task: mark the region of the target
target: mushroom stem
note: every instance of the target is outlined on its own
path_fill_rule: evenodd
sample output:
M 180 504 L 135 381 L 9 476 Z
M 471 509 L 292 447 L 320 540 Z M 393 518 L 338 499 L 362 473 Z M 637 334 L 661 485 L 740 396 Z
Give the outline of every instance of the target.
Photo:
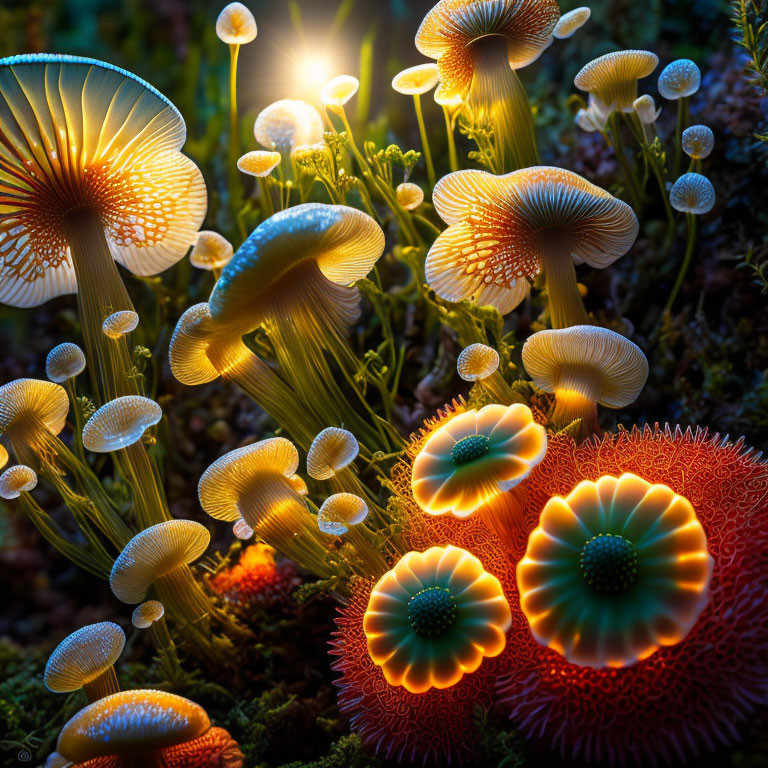
M 90 682 L 83 685 L 83 688 L 90 703 L 120 691 L 120 687 L 114 666 L 110 666 L 105 672 Z
M 446 105 L 442 107 L 444 114 L 449 153 L 449 163 L 451 172 L 455 172 L 459 170 L 459 167 L 454 128 L 452 117 L 449 109 Z
M 555 407 L 551 417 L 551 422 L 557 426 L 564 427 L 581 418 L 581 425 L 576 440 L 582 440 L 592 434 L 601 434 L 597 414 L 597 402 L 599 395 L 599 383 L 594 373 L 589 370 L 570 366 L 562 371 L 554 389 L 555 395 Z
M 130 375 L 134 367 L 125 340 L 121 339 L 115 343 L 102 332 L 102 325 L 105 318 L 118 311 L 133 311 L 133 307 L 110 250 L 98 210 L 83 207 L 72 210 L 64 219 L 64 233 L 69 246 L 78 286 L 78 307 L 91 378 L 98 402 L 102 404 L 119 396 L 140 394 L 135 378 Z
M 675 151 L 672 178 L 675 179 L 680 175 L 680 170 L 682 158 L 682 135 L 684 130 L 688 127 L 689 121 L 689 105 L 690 97 L 682 97 L 678 99 L 677 118 L 675 136 Z
M 496 371 L 488 377 L 478 382 L 481 387 L 485 389 L 494 401 L 505 405 L 509 405 L 518 402 L 525 403 L 525 399 L 521 395 L 516 395 L 499 371 Z
M 585 325 L 589 323 L 588 316 L 578 290 L 575 267 L 569 248 L 561 243 L 555 235 L 549 242 L 544 237 L 540 250 L 540 257 L 545 277 L 550 319 L 553 328 L 565 328 L 576 325 Z
M 435 171 L 424 120 L 420 94 L 414 94 L 413 98 L 420 134 L 427 170 L 428 180 L 431 188 L 434 188 L 436 181 Z
M 487 119 L 493 128 L 495 152 L 495 173 L 500 174 L 540 164 L 536 142 L 531 109 L 524 89 L 515 71 L 510 67 L 506 39 L 500 35 L 488 35 L 470 44 L 474 62 L 474 74 L 467 101 L 477 123 Z
M 521 527 L 523 514 L 527 497 L 527 491 L 524 483 L 494 497 L 482 507 L 481 514 L 483 519 L 509 551 L 517 551 L 527 538 Z
M 666 304 L 665 310 L 665 314 L 670 313 L 682 287 L 691 264 L 695 249 L 697 232 L 697 220 L 695 214 L 686 213 L 687 235 L 687 239 L 685 256 L 671 293 Z

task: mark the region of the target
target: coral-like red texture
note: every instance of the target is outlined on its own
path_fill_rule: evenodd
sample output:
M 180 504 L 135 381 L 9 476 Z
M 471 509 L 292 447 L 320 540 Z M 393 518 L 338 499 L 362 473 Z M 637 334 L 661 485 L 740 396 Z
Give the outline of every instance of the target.
M 288 604 L 299 582 L 294 565 L 289 561 L 275 562 L 275 550 L 264 544 L 254 544 L 244 550 L 237 565 L 216 574 L 210 581 L 211 589 L 230 602 L 243 609 L 266 609 L 273 606 Z
M 581 480 L 632 472 L 653 483 L 664 483 L 691 501 L 707 535 L 709 551 L 714 561 L 710 600 L 687 637 L 677 645 L 661 648 L 645 660 L 621 669 L 594 669 L 570 664 L 556 652 L 538 644 L 532 636 L 513 590 L 513 626 L 502 662 L 506 669 L 497 689 L 512 718 L 527 736 L 539 738 L 568 757 L 621 764 L 675 764 L 738 739 L 738 728 L 756 706 L 768 703 L 768 465 L 739 441 L 734 444 L 700 430 L 646 428 L 576 444 L 569 437 L 552 438 L 547 455 L 530 476 L 523 523 L 510 554 L 516 562 L 524 553 L 528 534 L 535 528 L 546 501 L 554 495 L 566 495 Z

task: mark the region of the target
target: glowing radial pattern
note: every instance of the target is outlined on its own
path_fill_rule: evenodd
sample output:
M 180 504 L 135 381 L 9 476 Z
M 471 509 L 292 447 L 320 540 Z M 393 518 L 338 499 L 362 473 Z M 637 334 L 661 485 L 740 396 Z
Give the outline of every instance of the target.
M 696 215 L 702 215 L 712 210 L 716 201 L 716 194 L 712 183 L 703 175 L 696 173 L 686 173 L 678 179 L 672 187 L 669 193 L 670 204 L 675 210 Z
M 506 643 L 505 634 L 511 623 L 511 613 L 498 579 L 485 571 L 480 561 L 468 552 L 453 546 L 431 548 L 422 553 L 411 552 L 404 556 L 393 569 L 383 576 L 372 590 L 363 623 L 371 659 L 380 667 L 389 685 L 405 687 L 410 693 L 423 693 L 433 688 L 450 688 L 464 676 L 477 670 L 484 658 L 500 655 Z
M 526 296 L 527 284 L 540 273 L 542 249 L 556 246 L 569 251 L 577 263 L 585 262 L 596 268 L 605 268 L 630 249 L 636 238 L 639 226 L 636 216 L 629 206 L 576 174 L 559 168 L 539 166 L 499 176 L 476 170 L 461 171 L 447 175 L 435 187 L 433 198 L 437 212 L 449 226 L 436 240 L 427 257 L 426 274 L 430 286 L 445 300 L 456 301 L 472 298 L 479 303 L 495 304 L 504 314 L 514 308 Z
M 707 551 L 707 538 L 690 502 L 664 485 L 654 485 L 634 475 L 626 473 L 619 478 L 604 476 L 596 482 L 582 481 L 566 498 L 554 497 L 544 506 L 539 525 L 530 535 L 526 554 L 516 567 L 521 606 L 538 641 L 554 649 L 573 663 L 597 667 L 622 667 L 646 658 L 662 646 L 678 644 L 689 632 L 707 601 L 713 561 Z
M 197 166 L 179 152 L 186 135 L 185 124 L 175 107 L 147 83 L 121 69 L 91 59 L 41 54 L 0 59 L 0 301 L 16 306 L 36 306 L 57 295 L 76 292 L 76 279 L 65 236 L 65 218 L 73 209 L 90 208 L 99 212 L 114 259 L 137 275 L 155 275 L 182 259 L 206 213 L 206 188 Z
M 527 477 L 533 466 L 540 461 L 546 451 L 546 434 L 544 428 L 534 422 L 530 409 L 520 404 L 506 406 L 491 403 L 479 411 L 471 410 L 456 416 L 430 434 L 414 462 L 411 486 L 415 500 L 424 511 L 436 515 L 450 513 L 457 517 L 465 517 L 472 514 L 492 498 L 514 487 Z

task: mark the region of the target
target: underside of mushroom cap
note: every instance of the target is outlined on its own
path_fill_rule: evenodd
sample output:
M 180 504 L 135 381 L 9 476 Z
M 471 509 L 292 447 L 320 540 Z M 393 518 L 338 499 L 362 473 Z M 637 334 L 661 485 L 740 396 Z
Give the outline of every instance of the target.
M 45 54 L 36 54 L 0 59 L 0 211 L 0 245 L 4 257 L 0 278 L 0 302 L 18 306 L 36 306 L 55 296 L 77 291 L 75 275 L 65 235 L 65 219 L 71 211 L 84 208 L 98 211 L 114 259 L 137 275 L 156 275 L 184 257 L 208 207 L 205 185 L 197 166 L 179 152 L 187 134 L 183 120 L 174 106 L 149 84 L 122 69 L 92 59 Z
M 15 465 L 4 471 L 0 477 L 0 498 L 10 500 L 18 498 L 20 494 L 33 490 L 37 485 L 38 480 L 36 472 L 31 468 L 25 465 Z
M 85 626 L 69 635 L 52 653 L 45 668 L 44 683 L 49 690 L 62 693 L 75 691 L 99 677 L 111 667 L 119 659 L 125 644 L 125 634 L 120 627 L 112 622 L 102 622 Z
M 57 750 L 62 756 L 76 763 L 112 755 L 131 754 L 147 754 L 197 738 L 210 729 L 210 720 L 202 707 L 187 699 L 167 692 L 140 689 L 120 692 L 101 699 L 78 712 L 63 728 L 58 739 Z
M 384 251 L 385 237 L 381 227 L 369 215 L 345 206 L 318 204 L 303 204 L 276 214 L 258 226 L 237 252 L 224 270 L 210 297 L 210 310 L 214 318 L 225 323 L 242 324 L 247 318 L 258 314 L 259 298 L 270 294 L 282 278 L 301 264 L 315 264 L 327 280 L 340 286 L 348 286 L 367 275 Z
M 635 401 L 645 385 L 649 371 L 647 359 L 639 347 L 621 335 L 607 329 L 591 326 L 574 326 L 570 328 L 540 331 L 534 334 L 524 344 L 522 354 L 524 367 L 536 385 L 547 391 L 555 391 L 562 381 L 570 381 L 583 376 L 599 394 L 595 399 L 602 405 L 613 408 L 625 407 Z
M 359 452 L 359 443 L 353 434 L 347 430 L 330 426 L 317 435 L 311 445 L 307 455 L 307 472 L 313 479 L 324 480 L 329 479 L 355 459 Z
M 147 429 L 159 423 L 162 418 L 162 409 L 155 401 L 139 396 L 126 396 L 110 401 L 96 411 L 84 426 L 82 436 L 84 447 L 93 452 L 105 453 L 123 449 L 139 441 Z
M 406 69 L 400 72 L 393 78 L 392 85 L 393 89 L 399 93 L 406 95 L 421 95 L 426 93 L 436 87 L 439 82 L 439 71 L 437 65 L 431 62 L 414 66 Z
M 637 96 L 637 81 L 651 74 L 658 65 L 658 57 L 653 53 L 641 50 L 624 50 L 606 54 L 586 64 L 575 77 L 574 85 L 581 90 L 594 94 L 596 102 L 604 113 L 609 113 L 616 109 L 628 112 L 632 111 L 632 105 Z
M 301 496 L 288 480 L 296 474 L 299 464 L 299 456 L 295 446 L 286 438 L 270 438 L 230 452 L 211 465 L 201 477 L 198 488 L 198 493 L 201 506 L 212 518 L 233 523 L 242 517 L 252 526 L 252 521 L 241 512 L 240 504 L 245 494 L 261 481 L 273 478 L 285 478 L 286 482 L 279 485 L 280 491 L 287 498 L 301 501 Z
M 588 7 L 579 7 L 563 15 L 558 21 L 553 31 L 553 36 L 558 39 L 565 39 L 569 38 L 588 21 L 591 15 L 591 9 Z
M 52 349 L 46 359 L 46 374 L 50 381 L 59 384 L 77 376 L 85 370 L 86 364 L 86 359 L 82 350 L 78 345 L 71 343 L 62 343 Z
M 153 582 L 177 568 L 197 560 L 207 548 L 210 541 L 210 535 L 207 529 L 199 523 L 189 520 L 171 520 L 150 527 L 137 534 L 126 546 L 115 561 L 110 577 L 110 584 L 112 591 L 118 599 L 125 603 L 136 604 L 143 601 L 147 590 Z
M 13 433 L 15 426 L 22 433 L 29 424 L 42 425 L 57 436 L 64 428 L 69 408 L 69 401 L 66 390 L 58 384 L 52 382 L 33 379 L 18 379 L 0 387 L 0 435 L 8 432 Z
M 164 616 L 165 612 L 163 604 L 156 600 L 149 600 L 139 605 L 134 611 L 132 615 L 132 623 L 136 628 L 143 629 L 147 629 Z
M 105 318 L 102 324 L 102 332 L 111 339 L 116 340 L 132 332 L 138 327 L 140 316 L 135 312 L 131 310 L 122 310 L 111 314 Z

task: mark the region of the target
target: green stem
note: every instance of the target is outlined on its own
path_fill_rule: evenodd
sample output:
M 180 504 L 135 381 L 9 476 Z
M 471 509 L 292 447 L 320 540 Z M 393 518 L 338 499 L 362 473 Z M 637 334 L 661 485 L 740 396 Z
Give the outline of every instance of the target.
M 436 181 L 436 176 L 431 151 L 424 121 L 423 113 L 420 94 L 414 94 L 414 104 L 420 133 L 421 141 L 424 152 L 425 160 L 427 168 L 427 172 L 430 188 L 434 188 Z
M 689 97 L 682 97 L 678 100 L 677 119 L 675 137 L 675 150 L 673 170 L 673 178 L 677 179 L 680 174 L 681 163 L 682 159 L 682 133 L 688 127 L 689 117 Z
M 451 172 L 455 172 L 459 170 L 458 158 L 455 137 L 455 133 L 449 109 L 445 106 L 442 106 L 445 120 L 446 132 L 448 142 L 449 154 L 449 163 Z
M 614 144 L 614 152 L 621 167 L 627 184 L 627 191 L 631 199 L 633 207 L 639 216 L 642 211 L 642 194 L 637 184 L 634 173 L 626 158 L 620 125 L 617 116 L 618 113 L 614 111 L 609 118 L 609 122 Z
M 666 305 L 665 310 L 665 314 L 670 312 L 681 289 L 691 264 L 696 243 L 697 225 L 697 219 L 695 215 L 689 213 L 685 216 L 688 230 L 685 256 L 673 288 Z

